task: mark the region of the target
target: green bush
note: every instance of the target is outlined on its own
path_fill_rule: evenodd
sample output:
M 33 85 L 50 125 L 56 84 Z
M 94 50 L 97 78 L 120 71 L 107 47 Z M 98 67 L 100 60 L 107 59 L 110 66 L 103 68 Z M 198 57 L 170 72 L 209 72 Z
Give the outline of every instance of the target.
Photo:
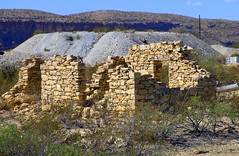
M 235 53 L 230 56 L 232 57 L 239 57 L 239 54 L 237 53 Z
M 14 66 L 1 66 L 0 69 L 0 95 L 1 95 L 6 92 L 11 88 L 14 86 L 18 79 L 18 76 L 19 68 L 18 68 Z
M 23 131 L 16 126 L 16 125 L 4 123 L 5 122 L 1 122 L 0 125 L 0 155 L 37 155 L 42 152 L 43 152 L 41 148 L 39 148 L 40 141 L 37 136 L 31 134 L 31 131 Z
M 55 143 L 61 136 L 61 134 L 55 132 L 58 130 L 54 128 L 55 123 L 50 122 L 46 121 L 40 121 L 40 123 L 34 123 L 34 126 L 30 126 L 30 123 L 28 123 L 28 127 L 20 128 L 13 124 L 10 124 L 3 122 L 0 123 L 0 155 L 20 155 L 29 156 L 38 155 L 45 156 L 43 155 L 56 156 L 66 156 L 83 155 L 87 156 L 90 155 L 95 155 L 90 151 L 86 152 L 82 150 L 80 146 L 72 144 L 59 143 Z
M 74 145 L 58 144 L 54 144 L 50 146 L 49 149 L 48 153 L 46 154 L 49 156 L 78 156 L 89 155 L 85 153 L 87 152 L 83 152 L 81 148 L 81 147 Z
M 231 47 L 234 48 L 239 48 L 239 43 L 233 43 Z
M 88 152 L 84 153 L 79 145 L 73 145 L 80 139 L 78 135 L 76 136 L 72 136 L 71 141 L 68 139 L 67 143 L 64 143 L 64 139 L 66 136 L 65 131 L 63 131 L 65 122 L 67 119 L 71 120 L 69 116 L 71 115 L 69 107 L 58 107 L 56 106 L 52 108 L 51 112 L 39 112 L 37 117 L 31 119 L 26 120 L 20 117 L 21 128 L 16 125 L 3 122 L 0 122 L 0 155 L 22 155 L 26 156 L 39 155 L 43 156 L 46 155 L 78 155 L 93 155 Z

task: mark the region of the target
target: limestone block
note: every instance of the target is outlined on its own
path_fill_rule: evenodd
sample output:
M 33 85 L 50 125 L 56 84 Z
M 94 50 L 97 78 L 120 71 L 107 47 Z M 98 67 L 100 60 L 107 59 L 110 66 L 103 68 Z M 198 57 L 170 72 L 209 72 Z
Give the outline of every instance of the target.
M 42 111 L 50 111 L 51 109 L 51 105 L 43 105 L 42 107 Z
M 55 70 L 56 68 L 57 67 L 51 66 L 49 66 L 49 70 Z

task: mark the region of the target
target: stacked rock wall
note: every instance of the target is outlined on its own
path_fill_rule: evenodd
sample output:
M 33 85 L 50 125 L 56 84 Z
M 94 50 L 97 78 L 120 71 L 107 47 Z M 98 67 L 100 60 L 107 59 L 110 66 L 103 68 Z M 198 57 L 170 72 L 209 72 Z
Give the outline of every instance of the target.
M 19 72 L 19 76 L 18 81 L 14 86 L 13 88 L 12 88 L 7 92 L 2 95 L 3 98 L 9 101 L 14 101 L 14 97 L 16 99 L 22 99 L 26 96 L 33 95 L 36 97 L 41 95 L 41 75 L 40 66 L 43 62 L 44 61 L 39 58 L 35 58 L 31 59 L 26 59 L 22 61 L 23 65 L 24 66 L 20 68 Z
M 173 88 L 180 87 L 181 89 L 197 87 L 199 91 L 198 95 L 202 96 L 206 95 L 211 96 L 215 96 L 216 77 L 200 67 L 193 61 L 188 59 L 188 55 L 191 51 L 193 49 L 187 46 L 183 46 L 182 42 L 161 42 L 159 43 L 153 43 L 149 45 L 137 45 L 133 46 L 129 52 L 125 57 L 126 63 L 133 68 L 135 72 L 139 72 L 142 74 L 149 74 L 153 76 L 157 81 L 160 81 L 160 73 L 163 65 L 167 61 L 169 66 L 168 73 L 169 80 L 168 87 Z
M 163 42 L 147 45 L 135 45 L 124 58 L 125 58 L 125 65 L 123 60 L 121 60 L 121 66 L 112 61 L 110 57 L 107 62 L 112 62 L 112 68 L 104 68 L 103 66 L 99 67 L 100 70 L 104 69 L 104 73 L 108 80 L 106 83 L 100 83 L 105 84 L 100 87 L 105 88 L 103 96 L 108 105 L 107 109 L 111 110 L 113 116 L 121 116 L 126 112 L 139 109 L 144 105 L 155 104 L 176 104 L 188 100 L 189 97 L 194 96 L 200 96 L 204 99 L 207 100 L 215 96 L 216 77 L 200 67 L 193 61 L 188 59 L 188 54 L 192 51 L 190 47 L 185 46 L 180 42 Z M 169 67 L 169 83 L 167 87 L 165 83 L 160 82 L 160 75 L 162 71 L 162 68 L 166 63 Z M 99 82 L 100 79 L 93 76 L 93 82 Z
M 185 46 L 180 42 L 162 42 L 148 45 L 136 45 L 132 47 L 128 54 L 124 57 L 113 56 L 108 58 L 106 62 L 98 68 L 97 72 L 93 74 L 91 83 L 86 88 L 85 66 L 80 57 L 70 56 L 60 56 L 56 55 L 43 62 L 41 59 L 28 59 L 24 61 L 24 66 L 20 69 L 19 81 L 11 90 L 3 95 L 5 97 L 10 96 L 14 96 L 18 93 L 23 93 L 41 95 L 42 104 L 48 104 L 63 102 L 74 102 L 74 110 L 80 114 L 92 114 L 93 107 L 97 110 L 104 105 L 99 104 L 104 101 L 111 116 L 125 116 L 125 113 L 131 114 L 131 112 L 140 109 L 142 105 L 159 104 L 161 105 L 173 103 L 177 104 L 181 101 L 187 101 L 188 97 L 193 96 L 201 96 L 205 99 L 209 99 L 216 94 L 215 87 L 216 77 L 200 67 L 193 61 L 189 60 L 188 55 L 191 51 L 190 47 Z M 168 72 L 169 82 L 167 85 L 161 82 L 160 77 L 163 65 L 169 65 Z M 49 105 L 44 105 L 44 108 L 50 108 Z
M 109 80 L 107 81 L 109 84 L 109 89 L 106 93 L 104 97 L 106 98 L 104 99 L 107 104 L 107 108 L 111 115 L 112 116 L 121 117 L 126 114 L 127 112 L 129 116 L 131 112 L 135 110 L 135 95 L 136 97 L 135 90 L 135 86 L 138 81 L 139 81 L 140 73 L 138 73 L 134 72 L 131 68 L 123 66 L 118 66 L 115 68 L 111 69 L 108 71 L 109 75 Z
M 213 76 L 205 70 L 201 68 L 193 61 L 189 60 L 187 56 L 191 52 L 192 48 L 185 46 L 180 42 L 161 42 L 159 43 L 155 43 L 148 45 L 136 45 L 132 47 L 128 54 L 125 58 L 127 64 L 131 66 L 136 72 L 140 72 L 143 74 L 149 74 L 153 76 L 157 79 L 160 74 L 160 70 L 161 63 L 166 61 L 169 62 L 169 87 L 176 87 L 185 88 L 196 87 L 200 78 L 207 78 L 211 77 L 215 82 L 214 76 Z
M 163 97 L 170 96 L 170 90 L 168 87 L 167 88 L 165 83 L 156 82 L 158 81 L 150 75 L 143 75 L 139 77 L 138 82 L 135 87 L 136 93 L 135 91 L 136 101 L 136 105 L 139 106 L 143 106 L 153 104 L 160 104 L 161 102 L 163 103 L 166 99 L 163 100 Z
M 134 71 L 143 73 L 148 74 L 152 74 L 148 72 L 150 68 L 154 64 L 153 61 L 176 61 L 180 59 L 184 59 L 189 52 L 190 52 L 191 48 L 183 45 L 181 42 L 161 42 L 159 43 L 154 43 L 147 45 L 135 45 L 133 46 L 125 57 L 126 63 L 131 66 L 134 70 Z
M 180 60 L 176 61 L 170 61 L 169 64 L 169 87 L 173 88 L 178 87 L 182 89 L 187 88 L 196 88 L 197 92 L 196 95 L 200 96 L 206 99 L 213 97 L 216 95 L 216 76 L 211 74 L 204 69 L 203 69 L 194 62 L 196 61 L 186 60 Z
M 171 105 L 179 104 L 188 100 L 190 96 L 195 96 L 195 93 L 193 89 L 188 89 L 180 90 L 180 88 L 168 88 L 165 83 L 158 82 L 155 78 L 152 78 L 152 75 L 142 75 L 138 72 L 134 72 L 131 67 L 122 66 L 118 66 L 108 71 L 109 75 L 109 80 L 107 81 L 109 84 L 109 90 L 105 92 L 104 99 L 107 104 L 107 109 L 110 113 L 111 117 L 124 118 L 133 114 L 134 111 L 140 110 L 145 106 L 149 106 L 155 104 L 162 106 L 162 109 L 166 109 Z
M 126 65 L 125 61 L 124 61 L 123 57 L 115 56 L 109 56 L 107 61 L 102 65 L 98 67 L 97 71 L 92 76 L 92 80 L 90 85 L 87 89 L 89 90 L 87 91 L 90 96 L 88 96 L 88 100 L 89 99 L 93 100 L 98 101 L 102 99 L 103 99 L 105 92 L 109 90 L 109 82 L 107 82 L 109 79 L 109 73 L 108 73 L 110 69 L 116 68 L 116 66 L 122 65 Z
M 42 91 L 41 98 L 43 103 L 50 102 L 69 101 L 76 102 L 80 105 L 84 105 L 85 99 L 85 94 L 84 92 L 86 88 L 85 67 L 85 66 L 80 57 L 70 56 L 62 56 L 56 55 L 52 57 L 51 56 L 50 60 L 44 62 L 41 66 L 42 87 Z

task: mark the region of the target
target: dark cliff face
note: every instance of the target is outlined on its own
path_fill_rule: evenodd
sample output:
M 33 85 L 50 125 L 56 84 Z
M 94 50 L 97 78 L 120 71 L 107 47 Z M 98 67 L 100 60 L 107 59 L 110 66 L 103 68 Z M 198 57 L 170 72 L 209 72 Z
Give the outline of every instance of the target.
M 47 33 L 56 32 L 60 32 L 67 31 L 65 32 L 78 31 L 103 31 L 114 30 L 115 28 L 128 29 L 133 29 L 137 30 L 142 31 L 149 29 L 160 31 L 167 31 L 178 26 L 177 24 L 165 23 L 164 22 L 158 23 L 149 23 L 145 24 L 141 23 L 129 24 L 125 23 L 120 25 L 116 23 L 105 24 L 99 23 L 73 23 L 51 22 L 36 22 L 32 21 L 20 22 L 22 21 L 17 22 L 13 21 L 14 22 L 0 22 L 0 50 L 5 50 L 14 48 L 25 41 L 29 38 L 33 36 L 36 30 L 41 31 Z
M 18 21 L 13 21 L 11 22 L 0 22 L 0 50 L 12 49 L 13 48 L 17 46 L 29 38 L 33 36 L 33 35 L 36 30 L 40 30 L 46 33 L 61 31 L 69 31 L 72 26 L 72 24 L 56 23 L 49 23 L 29 21 L 24 22 Z
M 3 50 L 10 49 L 17 46 L 30 37 L 31 37 L 34 31 L 34 23 L 32 22 L 0 22 L 0 50 Z
M 33 36 L 35 31 L 47 33 L 55 32 L 70 31 L 101 31 L 124 30 L 134 29 L 140 31 L 146 31 L 150 30 L 175 32 L 184 33 L 190 33 L 198 37 L 198 19 L 184 16 L 168 14 L 160 14 L 140 12 L 126 12 L 106 10 L 104 11 L 97 11 L 64 16 L 33 10 L 22 10 L 14 9 L 12 10 L 0 9 L 0 50 L 5 50 L 14 48 L 32 36 Z M 235 21 L 219 20 L 201 19 L 201 26 L 202 30 L 201 39 L 210 44 L 220 44 L 230 46 L 231 44 L 239 42 L 239 22 Z

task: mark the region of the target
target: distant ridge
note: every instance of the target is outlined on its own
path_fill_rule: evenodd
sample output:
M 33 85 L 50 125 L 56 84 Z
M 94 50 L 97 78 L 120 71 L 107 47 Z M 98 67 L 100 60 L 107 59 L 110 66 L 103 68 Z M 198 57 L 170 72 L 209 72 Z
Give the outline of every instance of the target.
M 55 14 L 42 11 L 35 10 L 23 9 L 0 9 L 0 19 L 3 21 L 12 21 L 16 20 L 21 21 L 28 21 L 33 20 L 37 21 L 40 20 L 44 21 L 50 18 L 51 19 L 55 19 L 59 18 L 59 19 L 63 17 L 60 15 Z
M 183 33 L 189 33 L 198 36 L 198 19 L 190 17 L 171 14 L 164 14 L 144 12 L 128 12 L 108 10 L 95 11 L 68 15 L 64 16 L 41 11 L 36 10 L 16 9 L 0 9 L 0 50 L 13 48 L 26 40 L 32 36 L 36 30 L 39 30 L 48 33 L 52 32 L 75 31 L 95 31 L 102 30 L 106 31 L 115 30 L 125 30 L 134 29 L 140 31 L 159 31 Z M 202 40 L 210 44 L 217 44 L 226 46 L 230 46 L 234 43 L 239 42 L 239 21 L 234 21 L 215 19 L 201 19 L 202 29 Z M 108 29 L 95 29 L 103 27 Z
M 72 22 L 100 22 L 109 23 L 111 22 L 116 23 L 120 22 L 129 23 L 137 23 L 154 22 L 156 23 L 162 21 L 171 21 L 168 19 L 175 18 L 190 18 L 194 19 L 195 18 L 185 16 L 170 14 L 164 14 L 145 12 L 128 12 L 112 10 L 104 10 L 87 12 L 74 14 L 66 15 L 65 16 L 37 10 L 23 9 L 0 9 L 0 18 L 1 20 L 10 21 L 14 20 L 27 21 L 32 20 L 40 22 L 43 22 L 52 20 L 52 22 L 63 22 L 67 21 Z

